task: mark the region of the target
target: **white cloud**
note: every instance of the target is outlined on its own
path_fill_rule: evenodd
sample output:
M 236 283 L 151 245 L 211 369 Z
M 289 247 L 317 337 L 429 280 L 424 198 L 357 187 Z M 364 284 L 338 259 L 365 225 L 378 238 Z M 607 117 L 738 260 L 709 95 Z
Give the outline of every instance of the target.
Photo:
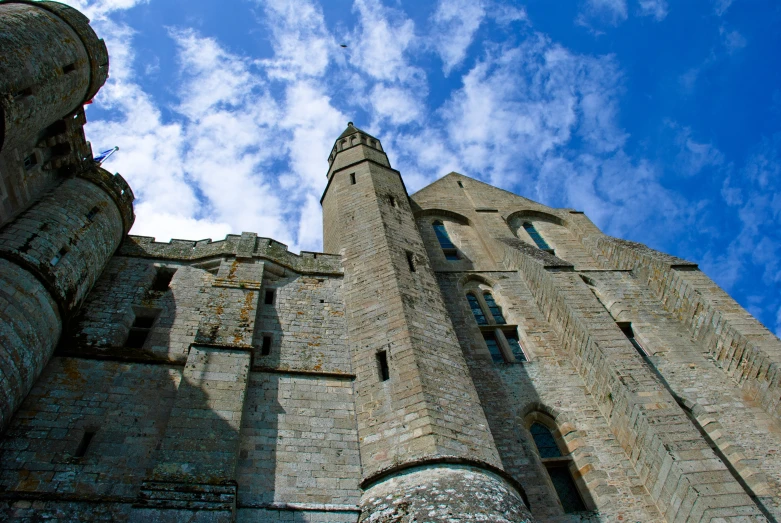
M 733 2 L 733 0 L 713 0 L 714 8 L 714 13 L 718 16 L 723 16 L 729 8 Z
M 596 20 L 602 23 L 615 26 L 625 21 L 628 17 L 628 13 L 627 0 L 587 0 L 583 10 L 576 21 L 580 24 L 589 27 L 590 25 L 589 20 Z
M 658 21 L 664 20 L 668 13 L 668 5 L 666 0 L 639 0 L 639 6 L 641 15 L 654 17 Z
M 728 30 L 722 26 L 719 31 L 722 38 L 723 43 L 729 54 L 733 54 L 747 46 L 747 39 L 737 30 Z
M 689 176 L 696 175 L 706 168 L 719 166 L 723 164 L 724 160 L 724 156 L 713 144 L 696 141 L 692 137 L 692 130 L 688 127 L 682 127 L 673 122 L 668 122 L 667 125 L 676 132 L 675 141 L 679 149 L 676 158 L 676 163 L 675 168 L 680 172 Z
M 481 24 L 486 12 L 482 2 L 473 0 L 439 0 L 436 11 L 433 16 L 434 27 L 433 31 L 434 45 L 442 60 L 444 73 L 447 76 L 453 68 L 461 63 L 466 55 L 467 48 L 471 45 L 475 33 Z
M 389 87 L 382 84 L 378 84 L 373 88 L 370 96 L 375 113 L 379 119 L 388 119 L 391 123 L 396 125 L 408 123 L 421 118 L 424 111 L 421 101 L 418 99 L 414 90 L 397 87 Z

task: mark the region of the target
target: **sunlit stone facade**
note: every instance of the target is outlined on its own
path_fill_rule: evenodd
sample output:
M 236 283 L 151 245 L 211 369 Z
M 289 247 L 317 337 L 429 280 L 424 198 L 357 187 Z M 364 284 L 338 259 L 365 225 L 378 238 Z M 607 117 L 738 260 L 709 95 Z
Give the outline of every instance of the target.
M 84 136 L 82 104 L 95 95 L 109 71 L 106 49 L 78 11 L 53 2 L 0 1 L 0 225 L 0 519 L 10 521 L 280 521 L 322 523 L 589 521 L 778 521 L 781 515 L 781 342 L 689 262 L 601 233 L 581 211 L 551 208 L 453 172 L 411 196 L 377 138 L 349 124 L 328 157 L 328 185 L 322 197 L 324 253 L 292 253 L 281 243 L 248 232 L 218 240 L 160 242 L 127 234 L 133 222 L 133 193 L 121 177 L 96 167 Z

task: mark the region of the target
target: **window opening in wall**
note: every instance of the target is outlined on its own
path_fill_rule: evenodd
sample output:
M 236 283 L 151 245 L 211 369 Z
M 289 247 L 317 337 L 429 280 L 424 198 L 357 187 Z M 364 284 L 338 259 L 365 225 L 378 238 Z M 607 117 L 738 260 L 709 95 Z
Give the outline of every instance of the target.
M 529 361 L 522 347 L 516 330 L 514 329 L 510 331 L 503 332 L 513 355 L 516 361 Z
M 494 334 L 489 332 L 484 332 L 483 335 L 486 344 L 493 361 L 496 363 L 504 363 L 505 361 L 500 348 L 497 340 Z
M 630 342 L 634 347 L 642 356 L 647 357 L 649 356 L 648 352 L 644 349 L 636 339 L 635 335 L 630 322 L 621 322 L 617 323 L 619 327 Z
M 468 293 L 467 298 L 471 310 L 478 325 L 487 325 L 488 323 L 481 307 L 477 298 L 474 294 Z
M 92 222 L 97 214 L 98 214 L 100 210 L 98 206 L 94 206 L 87 214 L 86 217 L 88 221 Z
M 492 295 L 488 292 L 484 292 L 483 297 L 485 301 L 488 306 L 490 311 L 493 318 L 496 323 L 501 325 L 506 323 L 502 313 L 501 307 L 496 304 Z
M 25 170 L 29 170 L 33 168 L 38 163 L 36 154 L 34 153 L 33 153 L 24 158 L 24 168 Z
M 389 372 L 389 368 L 387 356 L 387 351 L 380 351 L 376 353 L 378 369 L 379 376 L 381 381 L 387 381 L 390 377 Z
M 267 305 L 272 305 L 274 302 L 275 294 L 275 290 L 273 289 L 269 289 L 265 291 L 264 304 Z
M 33 88 L 30 87 L 23 89 L 14 94 L 14 100 L 19 99 L 27 97 L 32 95 L 32 89 Z
M 50 261 L 50 265 L 52 266 L 56 266 L 67 253 L 68 252 L 68 248 L 66 247 L 62 247 L 58 252 Z
M 410 251 L 406 251 L 406 256 L 410 272 L 416 272 L 416 267 L 414 258 L 414 254 Z
M 90 444 L 97 431 L 89 430 L 85 431 L 74 454 L 74 457 L 84 457 L 87 451 Z
M 177 269 L 175 269 L 164 267 L 158 267 L 153 281 L 151 287 L 151 291 L 163 292 L 168 290 L 173 277 Z
M 150 310 L 137 314 L 132 325 L 125 343 L 125 346 L 129 348 L 143 348 L 144 345 L 150 333 L 158 312 Z
M 529 429 L 531 433 L 539 454 L 546 469 L 564 510 L 568 513 L 584 511 L 586 507 L 569 470 L 570 457 L 563 455 L 552 433 L 549 428 L 538 422 L 534 422 Z
M 352 185 L 356 184 L 356 177 L 355 173 L 350 173 L 350 181 Z
M 433 229 L 445 256 L 446 260 L 451 261 L 456 261 L 460 259 L 456 247 L 452 242 L 446 229 L 442 221 L 438 220 L 432 223 Z
M 464 186 L 462 182 L 460 181 L 457 182 L 457 183 L 460 188 L 464 188 Z
M 523 227 L 535 243 L 539 249 L 548 251 L 552 251 L 551 247 L 547 243 L 533 225 L 532 223 L 528 222 L 524 222 Z
M 397 207 L 397 204 L 395 199 L 393 196 L 389 196 L 389 202 L 392 207 Z
M 271 352 L 272 341 L 272 337 L 269 335 L 264 335 L 263 337 L 261 351 L 261 355 L 266 356 L 270 354 Z
M 75 62 L 70 64 L 68 64 L 63 67 L 63 72 L 64 74 L 68 74 L 76 70 Z

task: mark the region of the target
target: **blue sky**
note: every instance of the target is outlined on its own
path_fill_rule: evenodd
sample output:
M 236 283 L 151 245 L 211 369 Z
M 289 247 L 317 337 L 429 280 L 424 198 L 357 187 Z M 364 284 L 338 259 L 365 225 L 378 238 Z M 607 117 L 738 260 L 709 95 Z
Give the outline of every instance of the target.
M 68 0 L 92 18 L 94 28 L 107 42 L 111 59 L 110 79 L 87 110 L 87 136 L 96 152 L 117 145 L 121 149 L 104 166 L 125 176 L 135 191 L 137 220 L 132 232 L 159 238 L 215 239 L 248 230 L 287 243 L 294 250 L 321 250 L 320 198 L 326 182 L 327 154 L 349 119 L 379 138 L 411 192 L 454 170 L 552 206 L 582 209 L 606 233 L 640 242 L 694 262 L 777 334 L 781 331 L 781 233 L 781 4 L 771 0 L 532 0 L 523 3 L 486 0 L 229 0 Z

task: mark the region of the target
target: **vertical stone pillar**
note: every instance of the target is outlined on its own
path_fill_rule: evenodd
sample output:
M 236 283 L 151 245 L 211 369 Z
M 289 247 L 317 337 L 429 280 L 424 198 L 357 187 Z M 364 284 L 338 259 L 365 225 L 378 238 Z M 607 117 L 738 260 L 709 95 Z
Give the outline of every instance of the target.
M 136 506 L 135 518 L 139 520 L 164 521 L 231 521 L 235 518 L 237 484 L 236 476 L 241 420 L 251 361 L 254 326 L 264 266 L 251 258 L 256 238 L 254 234 L 244 233 L 238 248 L 240 256 L 223 262 L 209 290 L 209 298 L 183 372 L 183 376 L 156 460 L 157 464 L 143 485 Z
M 349 340 L 355 373 L 356 405 L 363 479 L 362 517 L 372 521 L 390 521 L 406 517 L 429 521 L 462 521 L 479 515 L 494 521 L 525 521 L 531 519 L 521 497 L 521 489 L 503 469 L 489 428 L 412 215 L 406 190 L 398 172 L 391 168 L 378 140 L 350 125 L 336 143 L 330 160 L 329 183 L 323 198 L 325 251 L 342 253 L 345 271 L 344 288 Z

